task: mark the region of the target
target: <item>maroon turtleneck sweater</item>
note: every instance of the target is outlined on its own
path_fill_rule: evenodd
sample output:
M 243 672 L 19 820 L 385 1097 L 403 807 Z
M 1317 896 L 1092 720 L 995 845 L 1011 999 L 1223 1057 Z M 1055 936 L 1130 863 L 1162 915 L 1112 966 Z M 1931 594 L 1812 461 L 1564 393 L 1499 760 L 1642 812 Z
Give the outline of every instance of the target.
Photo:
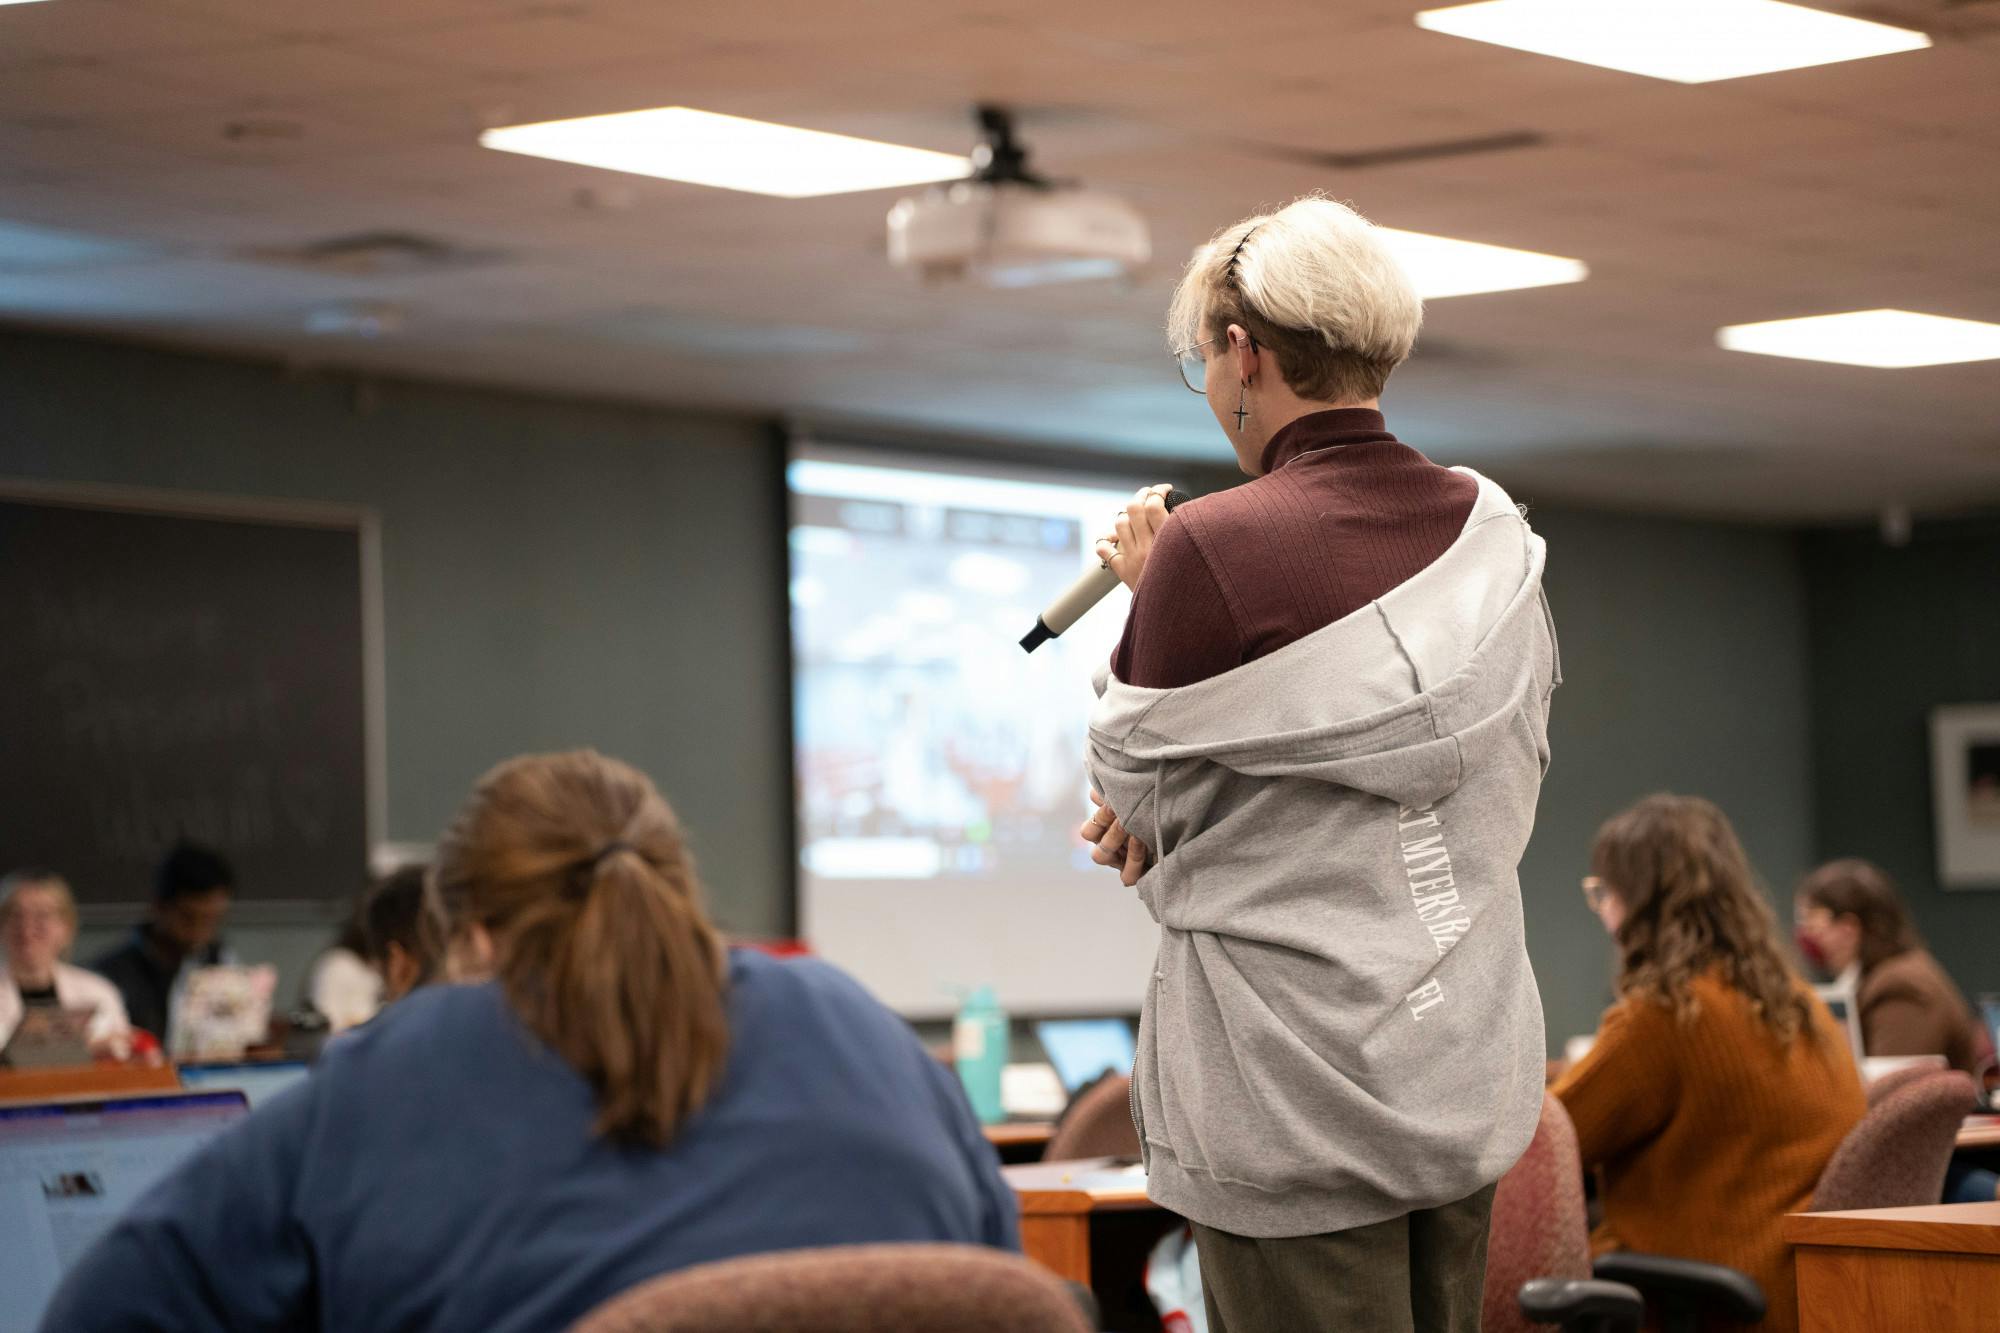
M 1456 540 L 1476 500 L 1477 484 L 1470 476 L 1436 465 L 1389 433 L 1379 411 L 1347 408 L 1310 413 L 1274 434 L 1262 456 L 1262 477 L 1179 506 L 1163 526 L 1149 555 L 1111 668 L 1121 681 L 1142 687 L 1171 688 L 1207 679 L 1286 646 L 1373 601 L 1434 562 Z

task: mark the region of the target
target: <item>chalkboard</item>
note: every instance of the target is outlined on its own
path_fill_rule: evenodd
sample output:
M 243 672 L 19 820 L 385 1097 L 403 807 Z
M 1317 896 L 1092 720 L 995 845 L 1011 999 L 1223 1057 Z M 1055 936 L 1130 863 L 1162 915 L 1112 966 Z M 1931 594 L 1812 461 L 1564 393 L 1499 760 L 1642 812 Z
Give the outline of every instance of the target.
M 277 903 L 348 898 L 363 880 L 370 836 L 369 606 L 363 576 L 374 573 L 365 516 L 296 515 L 281 522 L 234 513 L 169 513 L 21 496 L 17 487 L 0 492 L 0 867 L 47 866 L 65 875 L 84 904 L 136 903 L 150 896 L 152 868 L 178 837 L 215 846 L 237 868 L 239 901 Z

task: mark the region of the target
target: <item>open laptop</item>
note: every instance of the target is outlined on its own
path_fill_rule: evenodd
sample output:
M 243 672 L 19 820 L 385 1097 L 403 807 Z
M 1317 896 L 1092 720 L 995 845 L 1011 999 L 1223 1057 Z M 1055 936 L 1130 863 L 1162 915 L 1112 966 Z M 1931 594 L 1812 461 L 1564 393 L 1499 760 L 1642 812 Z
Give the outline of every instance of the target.
M 1035 1025 L 1036 1035 L 1064 1088 L 1072 1095 L 1105 1072 L 1128 1074 L 1132 1069 L 1136 1052 L 1134 1037 L 1128 1024 L 1122 1019 L 1043 1020 Z
M 276 1094 L 306 1078 L 310 1072 L 310 1066 L 302 1061 L 183 1064 L 178 1070 L 182 1087 L 192 1091 L 242 1091 L 253 1110 Z
M 96 1011 L 90 1007 L 36 1007 L 26 1008 L 2 1054 L 6 1066 L 20 1069 L 66 1067 L 90 1064 L 89 1033 Z
M 191 1153 L 249 1113 L 241 1091 L 163 1094 L 110 1101 L 51 1102 L 0 1108 L 0 1250 L 0 1329 L 34 1329 L 64 1273 L 133 1200 Z
M 273 965 L 224 965 L 205 966 L 188 973 L 170 1020 L 169 1049 L 175 1061 L 239 1061 L 246 1049 L 263 1041 L 268 1033 L 276 979 Z
M 1838 983 L 1816 985 L 1812 988 L 1846 1032 L 1852 1054 L 1858 1068 L 1862 1067 L 1865 1056 L 1859 1016 L 1859 1005 L 1854 989 Z

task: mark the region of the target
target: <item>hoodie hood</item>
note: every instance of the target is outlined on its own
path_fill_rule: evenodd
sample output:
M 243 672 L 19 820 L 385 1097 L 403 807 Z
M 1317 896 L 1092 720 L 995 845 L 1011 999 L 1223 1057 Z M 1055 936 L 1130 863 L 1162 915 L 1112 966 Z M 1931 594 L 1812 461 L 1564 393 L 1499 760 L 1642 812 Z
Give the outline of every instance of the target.
M 1369 792 L 1410 807 L 1426 805 L 1450 791 L 1486 736 L 1479 723 L 1510 706 L 1521 683 L 1506 665 L 1524 638 L 1551 627 L 1542 592 L 1545 544 L 1498 485 L 1472 472 L 1480 493 L 1459 537 L 1437 561 L 1381 598 L 1276 652 L 1196 684 L 1168 690 L 1126 685 L 1101 666 L 1094 681 L 1100 697 L 1089 724 L 1092 742 L 1136 762 L 1206 759 L 1249 776 L 1309 778 Z

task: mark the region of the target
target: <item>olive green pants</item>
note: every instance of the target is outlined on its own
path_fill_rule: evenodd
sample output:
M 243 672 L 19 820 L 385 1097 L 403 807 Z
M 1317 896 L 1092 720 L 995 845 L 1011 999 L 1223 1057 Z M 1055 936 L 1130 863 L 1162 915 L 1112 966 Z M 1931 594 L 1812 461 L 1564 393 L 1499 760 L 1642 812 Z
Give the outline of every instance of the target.
M 1195 1224 L 1209 1333 L 1477 1333 L 1480 1325 L 1489 1222 L 1495 1190 L 1491 1185 L 1460 1201 L 1342 1232 L 1287 1238 L 1246 1238 Z

